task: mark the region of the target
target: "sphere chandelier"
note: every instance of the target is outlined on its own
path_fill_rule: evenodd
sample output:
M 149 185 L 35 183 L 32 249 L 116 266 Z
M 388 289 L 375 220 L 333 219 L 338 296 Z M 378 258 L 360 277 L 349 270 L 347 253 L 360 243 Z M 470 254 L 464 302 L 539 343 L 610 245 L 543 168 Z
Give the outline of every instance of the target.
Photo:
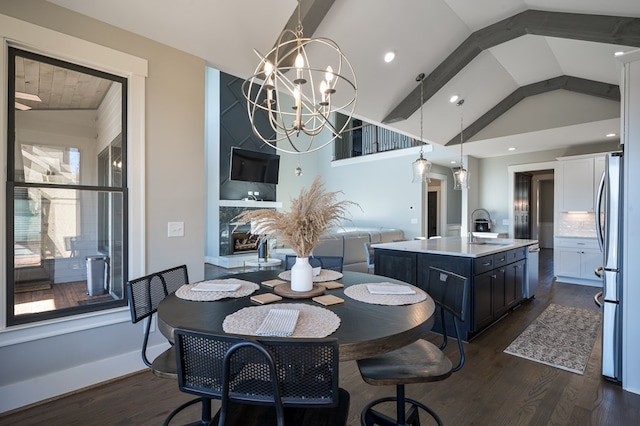
M 275 149 L 284 152 L 296 154 L 313 152 L 322 148 L 341 137 L 341 133 L 349 126 L 355 106 L 357 95 L 356 77 L 351 64 L 334 41 L 327 38 L 304 38 L 300 15 L 300 0 L 298 0 L 298 24 L 295 30 L 288 29 L 282 30 L 275 47 L 264 56 L 254 49 L 260 60 L 252 76 L 245 80 L 242 87 L 243 93 L 247 101 L 247 111 L 253 131 L 260 139 Z M 348 116 L 341 127 L 336 127 L 334 123 L 336 111 Z M 313 58 L 319 61 L 328 61 L 324 67 L 313 65 Z M 316 137 L 323 138 L 317 142 Z

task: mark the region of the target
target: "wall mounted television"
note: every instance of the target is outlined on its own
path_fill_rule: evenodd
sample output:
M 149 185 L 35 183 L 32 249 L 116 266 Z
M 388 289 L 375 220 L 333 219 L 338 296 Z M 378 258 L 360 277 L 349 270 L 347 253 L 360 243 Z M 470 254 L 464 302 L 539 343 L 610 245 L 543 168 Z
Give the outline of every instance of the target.
M 279 166 L 280 156 L 275 154 L 259 152 L 236 147 L 232 147 L 230 159 L 230 180 L 235 181 L 244 181 L 248 182 L 276 184 L 278 183 Z

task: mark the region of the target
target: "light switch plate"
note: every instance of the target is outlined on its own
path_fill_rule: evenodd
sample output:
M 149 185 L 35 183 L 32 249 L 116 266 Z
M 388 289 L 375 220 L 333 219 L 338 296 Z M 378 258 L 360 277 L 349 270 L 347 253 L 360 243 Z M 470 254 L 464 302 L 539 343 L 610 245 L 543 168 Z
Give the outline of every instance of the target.
M 184 222 L 168 222 L 168 237 L 184 237 Z

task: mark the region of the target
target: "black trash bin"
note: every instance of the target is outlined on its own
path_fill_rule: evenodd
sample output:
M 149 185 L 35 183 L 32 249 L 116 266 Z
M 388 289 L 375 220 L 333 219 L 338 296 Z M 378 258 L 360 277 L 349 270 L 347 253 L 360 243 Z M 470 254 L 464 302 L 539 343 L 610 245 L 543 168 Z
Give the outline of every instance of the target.
M 108 291 L 109 281 L 109 257 L 104 255 L 98 255 L 94 256 L 86 256 L 87 276 L 87 294 L 90 296 L 102 295 Z

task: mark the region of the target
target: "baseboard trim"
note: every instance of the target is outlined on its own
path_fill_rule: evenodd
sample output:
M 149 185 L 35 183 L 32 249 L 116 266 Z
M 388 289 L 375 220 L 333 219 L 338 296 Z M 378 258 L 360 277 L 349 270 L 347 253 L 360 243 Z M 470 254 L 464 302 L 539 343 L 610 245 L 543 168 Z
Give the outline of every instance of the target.
M 113 357 L 98 360 L 94 362 L 59 371 L 0 387 L 0 413 L 22 408 L 76 392 L 82 389 L 86 388 L 143 370 L 149 368 L 142 362 L 140 351 L 138 350 Z M 164 343 L 148 348 L 150 355 L 156 355 L 167 349 L 170 344 Z

